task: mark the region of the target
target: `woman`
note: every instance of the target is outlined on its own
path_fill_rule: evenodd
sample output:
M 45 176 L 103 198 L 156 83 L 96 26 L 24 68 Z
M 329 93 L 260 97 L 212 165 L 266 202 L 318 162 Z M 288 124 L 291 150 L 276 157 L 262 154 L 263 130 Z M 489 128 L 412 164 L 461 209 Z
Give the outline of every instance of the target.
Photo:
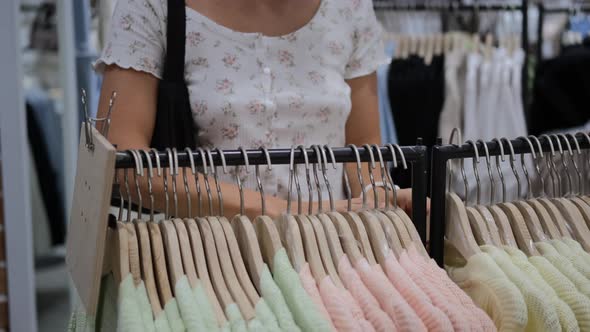
M 193 118 L 199 129 L 199 145 L 225 149 L 266 147 L 270 148 L 317 144 L 333 146 L 380 144 L 380 136 L 375 69 L 385 60 L 380 38 L 380 29 L 370 0 L 187 0 L 185 79 L 188 87 Z M 158 80 L 162 77 L 163 61 L 166 50 L 166 26 L 167 0 L 119 0 L 115 9 L 109 38 L 96 69 L 105 73 L 99 108 L 99 116 L 105 116 L 111 91 L 118 91 L 109 138 L 120 149 L 148 149 L 155 121 Z M 288 168 L 278 166 L 269 172 L 261 172 L 266 196 L 266 214 L 274 217 L 286 211 Z M 239 193 L 233 177 L 229 174 L 221 176 L 226 217 L 239 213 Z M 245 181 L 245 212 L 250 218 L 261 213 L 260 201 L 254 176 L 247 177 L 242 167 L 240 174 Z M 342 168 L 329 172 L 338 209 L 345 209 Z M 355 164 L 346 166 L 350 175 L 354 208 L 361 207 L 361 185 L 357 180 Z M 411 195 L 409 190 L 400 190 L 397 202 L 410 211 Z M 157 209 L 164 205 L 162 184 L 158 180 L 155 189 Z M 191 182 L 192 203 L 197 200 L 196 186 Z M 179 213 L 186 211 L 186 200 L 181 198 Z M 363 178 L 368 179 L 368 170 L 365 165 Z M 384 189 L 379 188 L 382 198 Z

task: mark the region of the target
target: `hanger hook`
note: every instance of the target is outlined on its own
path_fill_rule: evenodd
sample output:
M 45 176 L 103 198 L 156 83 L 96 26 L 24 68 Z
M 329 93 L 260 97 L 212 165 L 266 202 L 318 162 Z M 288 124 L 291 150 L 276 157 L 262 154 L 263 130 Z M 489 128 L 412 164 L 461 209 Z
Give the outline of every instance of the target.
M 255 168 L 256 173 L 256 177 L 260 194 L 261 195 L 262 215 L 265 215 L 266 211 L 266 203 L 264 195 L 264 191 L 262 183 L 260 176 L 259 165 L 256 165 Z M 267 163 L 268 168 L 267 169 L 268 171 L 272 170 L 272 167 L 270 155 L 268 149 L 264 147 L 259 148 L 262 150 L 265 156 Z
M 318 212 L 321 213 L 323 212 L 323 204 L 322 206 L 323 198 L 323 194 L 318 174 L 318 168 L 321 170 L 323 167 L 322 157 L 320 151 L 320 149 L 318 145 L 313 145 L 310 147 L 314 150 L 317 160 L 317 162 L 312 165 L 313 169 L 314 178 L 317 190 L 318 196 Z
M 557 134 L 558 137 L 564 140 L 566 147 L 568 153 L 576 171 L 578 171 L 577 164 L 575 163 L 573 151 L 568 139 L 564 134 Z M 566 156 L 562 155 L 562 164 L 564 165 L 564 169 L 568 178 L 569 189 L 569 193 L 570 195 L 574 195 L 574 185 L 571 174 L 569 170 L 569 166 L 565 164 L 565 157 Z
M 135 185 L 138 197 L 138 217 L 137 219 L 141 220 L 142 218 L 142 212 L 143 204 L 141 192 L 139 184 L 138 176 L 144 177 L 143 167 L 143 163 L 140 155 L 138 151 L 134 150 L 130 150 L 135 162 L 134 183 Z
M 527 181 L 528 188 L 526 198 L 531 200 L 532 196 L 532 183 L 527 167 L 526 167 L 524 154 L 521 154 L 521 166 L 524 174 Z M 534 147 L 531 141 L 528 137 L 524 136 L 521 136 L 516 139 L 524 140 L 529 146 L 530 152 L 531 150 L 531 155 L 533 159 L 533 163 L 535 162 L 537 157 L 535 152 Z
M 366 207 L 366 195 L 362 174 L 362 168 L 359 151 L 355 144 L 349 144 L 348 147 L 351 148 L 354 153 L 357 167 L 357 175 L 359 183 L 361 188 L 362 194 L 362 208 L 365 209 Z
M 495 193 L 495 182 L 492 171 L 490 157 L 489 150 L 487 144 L 484 140 L 480 139 L 479 139 L 475 142 L 477 143 L 481 143 L 482 146 L 484 151 L 486 164 L 488 172 L 488 175 L 490 179 L 490 198 L 489 203 L 492 204 L 494 199 Z
M 214 163 L 211 150 L 209 148 L 205 148 L 205 152 L 206 152 L 213 177 L 217 193 L 219 210 L 219 215 L 223 217 L 223 196 L 221 190 L 221 188 L 219 182 L 217 170 L 217 166 Z
M 373 146 L 371 147 L 375 149 L 379 162 L 383 186 L 383 187 L 385 191 L 385 209 L 389 209 L 390 204 L 389 199 L 389 188 L 390 190 L 387 180 L 387 171 L 382 154 L 380 146 L 376 144 L 371 145 Z
M 330 211 L 335 211 L 335 207 L 333 195 L 329 179 L 327 173 L 327 162 L 328 164 L 327 156 L 324 149 L 322 147 L 318 146 L 322 159 L 322 173 L 327 192 L 328 192 L 330 207 Z M 334 168 L 336 168 L 334 163 L 333 162 Z
M 375 179 L 374 176 L 373 171 L 376 167 L 374 155 L 371 146 L 368 144 L 364 144 L 363 147 L 369 154 L 370 158 L 369 169 L 369 174 L 370 182 L 372 187 L 374 198 L 374 209 L 378 209 L 379 205 L 378 204 L 378 196 Z
M 153 221 L 154 219 L 154 204 L 153 185 L 152 181 L 153 175 L 153 166 L 149 152 L 145 150 L 140 150 L 145 156 L 147 163 L 148 166 L 147 171 L 148 193 L 150 197 L 150 217 L 149 221 Z
M 292 204 L 291 202 L 292 188 L 294 176 L 294 159 L 295 147 L 291 146 L 289 158 L 289 178 L 288 183 L 287 204 L 287 214 L 291 216 L 291 208 Z
M 568 153 L 569 153 L 571 157 L 573 154 L 571 148 L 571 146 L 564 135 L 560 134 L 552 134 L 551 136 L 555 138 L 558 144 L 558 148 L 560 152 L 561 159 L 561 163 L 566 174 L 568 181 L 568 185 L 569 185 L 568 189 L 565 194 L 572 194 L 573 192 L 573 183 L 569 169 L 568 165 L 566 162 L 565 153 L 566 151 L 562 149 L 562 146 L 560 138 L 564 139 L 566 144 L 566 148 L 568 148 Z
M 533 135 L 529 135 L 528 138 L 529 138 L 533 141 L 534 141 L 537 146 L 538 150 L 537 154 L 538 158 L 535 158 L 534 163 L 537 176 L 540 181 L 541 186 L 541 190 L 540 197 L 545 197 L 546 195 L 545 186 L 545 182 L 543 177 L 541 173 L 540 164 L 540 160 L 544 158 L 543 149 L 539 139 L 535 136 Z M 551 172 L 550 175 L 552 176 Z
M 553 143 L 551 139 L 548 135 L 545 134 L 538 136 L 542 139 L 546 139 L 550 147 L 550 151 L 549 155 L 546 160 L 546 165 L 549 171 L 552 183 L 552 192 L 554 198 L 560 190 L 559 185 L 560 187 L 560 179 L 555 169 L 555 165 L 553 161 L 553 157 L 555 156 L 555 151 Z M 557 177 L 557 183 L 556 185 L 555 176 Z
M 590 145 L 590 137 L 587 133 L 583 132 L 578 133 L 582 135 L 583 135 L 583 136 Z M 590 157 L 585 158 L 587 159 L 589 166 L 590 164 Z M 587 151 L 587 155 L 590 156 L 590 155 Z M 586 172 L 585 172 L 586 174 L 588 173 Z
M 343 169 L 344 183 L 344 188 L 346 192 L 347 205 L 346 208 L 348 211 L 352 210 L 352 202 L 350 186 L 350 182 L 348 178 L 348 174 L 346 174 L 346 169 Z M 336 163 L 336 157 L 334 156 L 334 152 L 330 146 L 326 144 L 325 146 L 324 144 L 324 149 L 328 151 L 332 165 L 333 170 L 337 170 Z M 332 206 L 332 211 L 335 211 L 336 207 Z
M 90 151 L 94 150 L 94 145 L 92 133 L 91 131 L 92 129 L 91 119 L 89 114 L 86 99 L 87 101 L 87 96 L 86 91 L 85 89 L 81 89 L 81 100 L 84 111 L 85 123 L 84 127 L 85 127 L 86 144 L 86 148 L 90 150 Z
M 464 166 L 464 160 L 462 157 L 459 161 L 460 165 L 460 169 L 463 180 L 464 186 L 464 192 L 465 202 L 469 201 L 468 200 L 468 182 L 465 171 Z M 459 143 L 462 141 L 462 134 L 460 128 L 453 128 L 450 135 L 449 140 L 449 144 L 452 144 L 458 147 L 459 145 L 452 143 L 456 135 Z M 449 166 L 449 175 L 447 187 L 450 191 L 452 186 L 451 186 L 453 178 L 453 166 L 452 161 Z
M 127 204 L 128 202 L 127 208 L 126 221 L 129 222 L 131 221 L 131 217 L 132 203 L 131 193 L 129 185 L 128 172 L 128 168 L 124 168 L 124 181 L 125 189 L 127 197 Z M 128 151 L 126 152 L 131 153 L 129 149 Z
M 240 215 L 244 215 L 244 204 L 245 206 L 244 197 L 243 184 L 240 175 L 240 166 L 236 166 L 236 175 L 235 175 L 238 186 L 240 197 Z M 250 173 L 249 166 L 249 160 L 248 155 L 246 151 L 243 147 L 238 147 L 241 152 L 244 159 L 245 174 L 249 174 Z
M 197 173 L 194 159 L 192 150 L 188 147 L 186 147 L 185 150 L 189 159 L 190 167 L 195 183 L 197 193 L 198 205 L 198 213 L 200 217 L 202 208 L 200 184 L 198 178 L 198 173 Z M 190 193 L 187 192 L 188 197 L 188 201 L 187 201 L 189 205 L 188 210 L 189 214 L 189 218 L 192 218 L 192 207 L 190 197 Z M 189 184 L 185 183 L 185 187 Z M 185 177 L 186 179 L 186 174 Z
M 208 168 L 206 154 L 203 148 L 198 147 L 197 149 L 201 158 L 202 166 L 203 170 L 204 182 L 208 200 L 208 214 L 210 217 L 213 213 L 213 201 L 208 174 Z
M 502 137 L 501 140 L 505 141 L 509 148 L 510 156 L 510 160 L 509 158 L 511 168 L 516 179 L 517 183 L 517 198 L 520 198 L 521 186 L 520 176 L 519 176 L 515 166 L 516 157 L 514 151 L 514 149 L 512 143 L 508 138 Z
M 480 158 L 477 146 L 472 140 L 469 140 L 465 142 L 473 147 L 474 151 L 474 156 L 472 160 L 473 170 L 474 170 L 474 174 L 476 181 L 476 205 L 480 205 L 481 201 L 480 196 L 481 198 L 481 184 L 478 167 L 479 163 L 479 158 Z
M 506 186 L 504 178 L 503 172 L 500 165 L 500 161 L 504 162 L 505 161 L 504 154 L 504 148 L 502 142 L 502 141 L 495 137 L 492 141 L 497 143 L 499 147 L 500 151 L 500 155 L 495 157 L 496 163 L 496 168 L 500 178 L 502 187 L 502 202 L 506 202 Z
M 393 192 L 393 204 L 395 209 L 399 208 L 398 207 L 397 194 L 397 188 L 394 183 L 393 179 L 389 171 L 386 175 Z M 398 167 L 397 157 L 395 151 L 395 150 L 392 144 L 386 144 L 386 146 L 389 150 L 392 156 L 392 160 L 393 166 L 394 169 Z
M 582 194 L 583 192 L 583 187 L 582 174 L 573 153 L 570 154 L 571 161 L 576 173 L 576 175 L 578 179 L 578 190 L 577 194 Z M 575 151 L 577 154 L 579 159 L 579 156 L 580 158 L 582 152 L 581 151 L 580 146 L 577 139 L 573 134 L 569 133 L 565 134 L 566 139 L 567 138 L 571 138 L 574 143 L 575 147 Z M 569 147 L 569 142 L 568 145 Z
M 298 148 L 301 152 L 303 154 L 305 165 L 306 178 L 306 182 L 308 187 L 308 199 L 309 203 L 308 208 L 308 214 L 312 214 L 313 207 L 312 205 L 313 199 L 313 195 L 311 183 L 310 170 L 310 166 L 306 148 L 302 145 L 299 145 Z
M 563 189 L 563 183 L 561 177 L 561 175 L 558 170 L 554 158 L 551 158 L 552 165 L 557 179 L 558 185 L 558 191 L 559 195 L 562 195 L 564 190 Z M 562 165 L 566 168 L 568 167 L 564 164 L 563 156 L 564 154 L 563 148 L 560 141 L 558 136 L 554 134 L 548 136 L 550 141 L 554 138 L 556 141 L 556 143 L 559 153 L 561 156 Z
M 176 187 L 176 174 L 177 176 L 176 164 L 174 156 L 172 149 L 168 148 L 166 148 L 166 152 L 168 156 L 169 162 L 169 167 L 168 169 L 172 179 L 172 187 L 174 206 L 174 217 L 178 216 L 178 199 Z

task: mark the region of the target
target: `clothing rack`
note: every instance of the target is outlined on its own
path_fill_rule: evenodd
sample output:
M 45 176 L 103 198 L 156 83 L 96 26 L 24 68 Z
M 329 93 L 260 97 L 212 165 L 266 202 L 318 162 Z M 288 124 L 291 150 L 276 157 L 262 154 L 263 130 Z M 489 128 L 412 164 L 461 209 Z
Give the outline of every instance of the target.
M 425 146 L 417 145 L 400 147 L 404 158 L 412 172 L 412 219 L 423 242 L 426 243 L 426 208 L 427 186 L 426 160 L 427 150 Z M 291 149 L 282 149 L 271 149 L 267 150 L 272 165 L 290 165 Z M 349 163 L 357 161 L 355 151 L 351 148 L 340 147 L 332 149 L 336 163 Z M 241 150 L 222 150 L 226 166 L 237 166 L 244 165 L 244 157 Z M 256 150 L 246 150 L 249 165 L 268 165 L 266 153 L 261 149 Z M 135 167 L 135 160 L 129 152 L 117 152 L 115 166 L 118 169 Z M 190 159 L 188 153 L 184 151 L 178 151 L 178 167 L 190 167 Z M 296 149 L 293 154 L 294 164 L 304 164 L 306 160 L 305 154 L 300 149 Z M 357 150 L 361 162 L 371 162 L 371 154 L 364 148 L 360 146 Z M 313 148 L 306 148 L 307 161 L 314 164 L 319 160 Z M 389 147 L 379 147 L 384 161 L 391 161 L 393 156 Z M 222 160 L 219 150 L 212 150 L 211 154 L 215 166 L 222 166 Z M 159 151 L 160 166 L 165 167 L 169 166 L 168 153 Z M 191 151 L 193 161 L 201 160 L 202 156 L 199 151 Z M 403 167 L 402 157 L 397 150 L 396 155 L 399 168 Z M 153 164 L 156 164 L 156 157 L 150 155 Z M 142 161 L 147 163 L 146 156 L 142 154 Z M 331 157 L 328 155 L 328 163 L 331 163 Z
M 491 3 L 480 3 L 476 0 L 474 4 L 465 4 L 461 1 L 448 1 L 431 3 L 427 4 L 423 3 L 413 3 L 411 4 L 403 3 L 393 0 L 374 0 L 373 4 L 375 11 L 382 10 L 417 11 L 440 11 L 442 14 L 450 12 L 472 12 L 476 13 L 481 12 L 489 12 L 512 11 L 519 10 L 522 14 L 521 39 L 521 46 L 525 54 L 523 63 L 522 85 L 522 98 L 525 109 L 525 116 L 528 122 L 529 116 L 527 111 L 529 103 L 529 92 L 528 88 L 529 84 L 528 66 L 529 62 L 529 53 L 528 16 L 529 0 L 521 0 L 521 5 L 511 5 L 509 4 L 503 5 Z M 445 29 L 443 23 L 443 31 Z
M 445 218 L 446 212 L 447 173 L 448 169 L 448 161 L 458 159 L 474 158 L 475 154 L 474 146 L 470 144 L 454 145 L 442 145 L 438 144 L 432 148 L 431 179 L 431 203 L 430 226 L 430 253 L 432 258 L 441 266 L 443 265 L 444 249 L 444 239 L 446 227 L 446 222 Z M 531 154 L 530 145 L 524 140 L 515 139 L 510 141 L 513 147 L 515 155 L 527 154 Z M 489 156 L 500 156 L 501 152 L 500 145 L 496 142 L 487 142 L 486 144 L 489 151 Z M 580 149 L 590 149 L 590 143 L 583 135 L 576 135 L 575 137 Z M 551 152 L 551 145 L 547 139 L 540 139 L 541 146 L 544 152 Z M 483 153 L 483 144 L 476 144 L 480 158 L 485 157 Z M 503 142 L 505 158 L 510 158 L 509 148 Z M 537 144 L 533 144 L 537 149 Z
M 572 6 L 567 7 L 545 6 L 542 2 L 538 4 L 538 10 L 539 14 L 537 28 L 538 43 L 536 51 L 537 62 L 540 62 L 542 58 L 542 48 L 543 34 L 544 22 L 546 15 L 555 14 L 565 14 L 579 12 L 583 12 L 587 13 L 590 12 L 590 4 L 587 3 L 583 4 L 575 4 Z

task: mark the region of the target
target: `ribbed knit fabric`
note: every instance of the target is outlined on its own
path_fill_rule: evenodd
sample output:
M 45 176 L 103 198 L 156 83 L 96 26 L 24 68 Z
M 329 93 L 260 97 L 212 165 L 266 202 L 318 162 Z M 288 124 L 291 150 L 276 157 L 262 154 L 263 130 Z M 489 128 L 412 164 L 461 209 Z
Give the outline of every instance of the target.
M 349 291 L 343 288 L 338 288 L 338 292 L 341 294 L 341 298 L 344 300 L 345 304 L 351 312 L 353 317 L 358 323 L 362 331 L 369 331 L 371 332 L 376 330 L 371 323 L 366 319 L 362 310 L 360 306 Z
M 164 310 L 166 314 L 169 325 L 172 332 L 181 332 L 186 330 L 180 313 L 178 303 L 177 305 L 177 300 L 173 298 L 169 302 L 164 305 Z
M 320 281 L 319 288 L 320 294 L 323 302 L 337 331 L 361 331 L 361 328 L 358 322 L 354 318 L 352 311 L 347 305 L 346 299 L 342 297 L 342 295 L 332 281 L 329 276 L 327 276 Z
M 547 243 L 537 242 L 535 245 L 542 255 L 549 261 L 564 275 L 574 284 L 579 291 L 590 299 L 590 280 L 583 276 L 566 257 L 560 255 L 554 247 Z
M 219 328 L 214 309 L 212 304 L 209 299 L 205 290 L 204 286 L 200 280 L 198 280 L 196 287 L 192 290 L 200 311 L 206 331 L 213 331 L 211 332 L 219 331 Z
M 558 314 L 552 304 L 549 297 L 545 294 L 531 282 L 524 273 L 513 264 L 508 254 L 497 247 L 488 245 L 479 246 L 483 252 L 488 253 L 509 279 L 520 291 L 526 303 L 528 315 L 528 319 L 525 331 L 533 332 L 540 331 L 561 331 Z
M 205 330 L 205 325 L 203 321 L 202 314 L 200 310 L 195 296 L 190 286 L 186 275 L 183 275 L 178 281 L 175 286 L 175 292 L 176 298 L 184 326 L 188 332 L 196 332 Z
M 393 321 L 380 307 L 379 303 L 362 281 L 356 270 L 352 266 L 347 256 L 343 255 L 338 263 L 338 273 L 342 281 L 346 288 L 351 294 L 360 306 L 366 318 L 370 322 L 377 332 L 395 331 L 395 326 Z
M 236 303 L 232 303 L 226 307 L 224 311 L 229 322 L 229 327 L 230 325 L 231 332 L 248 332 L 248 328 L 246 323 L 241 314 L 238 307 Z
M 256 317 L 247 322 L 247 326 L 248 332 L 269 332 L 273 330 L 268 330 L 264 325 L 258 318 L 259 317 Z
M 466 265 L 462 267 L 447 267 L 447 270 L 452 280 L 472 298 L 474 302 L 486 312 L 491 317 L 499 331 L 520 331 L 524 330 L 527 324 L 527 308 L 523 297 L 515 285 L 511 282 L 488 254 L 481 252 L 469 257 Z
M 583 248 L 580 243 L 572 239 L 568 238 L 562 238 L 561 241 L 563 242 L 571 248 L 573 249 L 576 254 L 583 258 L 587 265 L 590 265 L 590 253 L 586 252 Z
M 146 332 L 155 332 L 154 317 L 153 319 L 152 309 L 149 300 L 146 288 L 142 279 L 139 284 L 136 288 L 137 297 L 139 304 L 140 312 L 144 327 Z
M 590 300 L 576 289 L 575 285 L 556 268 L 548 260 L 541 256 L 534 256 L 529 258 L 529 262 L 537 269 L 547 283 L 555 290 L 557 294 L 564 302 L 568 304 L 574 313 L 579 327 L 581 331 L 590 331 Z
M 508 254 L 513 264 L 519 268 L 527 276 L 528 280 L 541 290 L 545 296 L 549 298 L 558 315 L 560 324 L 562 331 L 579 331 L 579 327 L 574 313 L 568 305 L 561 299 L 558 296 L 554 289 L 547 283 L 539 272 L 528 260 L 525 254 L 517 248 L 507 246 L 503 246 L 504 251 Z
M 133 277 L 129 273 L 122 281 L 119 287 L 118 301 L 117 305 L 118 311 L 118 316 L 117 331 L 126 332 L 142 332 L 144 328 L 137 297 L 137 293 L 133 281 Z
M 261 294 L 272 311 L 278 322 L 281 331 L 288 332 L 299 332 L 301 331 L 295 322 L 283 295 L 274 280 L 266 264 L 264 264 L 260 276 L 260 282 Z
M 281 331 L 279 326 L 276 318 L 264 299 L 265 298 L 260 298 L 260 300 L 256 303 L 255 308 L 256 317 L 268 331 Z
M 566 243 L 559 240 L 550 240 L 549 242 L 557 251 L 561 255 L 567 258 L 579 272 L 587 278 L 590 278 L 590 264 L 584 259 L 582 255 L 577 252 L 577 251 L 566 244 Z
M 155 330 L 158 332 L 166 332 L 171 331 L 167 318 L 167 317 L 164 311 L 163 311 L 155 318 L 154 322 Z
M 299 328 L 304 331 L 334 331 L 330 321 L 324 318 L 319 309 L 314 303 L 306 292 L 302 285 L 298 275 L 291 265 L 287 253 L 283 247 L 275 255 L 273 259 L 273 274 L 275 282 L 280 289 L 291 312 Z
M 468 321 L 457 306 L 453 305 L 438 291 L 434 285 L 427 281 L 418 268 L 405 251 L 400 254 L 399 262 L 394 258 L 393 253 L 390 251 L 386 260 L 384 267 L 389 279 L 400 292 L 420 317 L 425 324 L 429 331 L 470 331 L 471 327 Z
M 72 313 L 70 319 L 67 329 L 68 332 L 83 332 L 106 331 L 114 331 L 117 329 L 118 317 L 118 308 L 117 304 L 118 298 L 118 287 L 111 273 L 102 278 L 99 299 L 99 303 L 97 309 L 96 318 L 87 316 L 83 306 L 79 304 L 80 300 L 78 300 Z
M 332 328 L 335 328 L 333 319 L 330 315 L 321 296 L 318 286 L 315 281 L 313 277 L 308 263 L 305 263 L 299 272 L 299 277 L 304 288 L 307 293 L 326 320 L 327 320 L 332 324 Z
M 363 282 L 379 302 L 381 307 L 389 316 L 393 321 L 397 330 L 402 331 L 425 331 L 427 330 L 424 324 L 401 295 L 389 281 L 387 277 L 378 265 L 372 267 L 364 257 L 355 263 L 355 269 L 360 276 Z
M 428 282 L 435 286 L 438 291 L 442 294 L 448 302 L 457 308 L 474 329 L 481 329 L 484 331 L 496 331 L 497 329 L 494 323 L 491 319 L 481 308 L 477 307 L 471 298 L 452 281 L 444 270 L 438 266 L 434 260 L 424 258 L 412 245 L 407 251 L 408 255 L 412 261 L 416 263 L 422 274 L 426 278 Z

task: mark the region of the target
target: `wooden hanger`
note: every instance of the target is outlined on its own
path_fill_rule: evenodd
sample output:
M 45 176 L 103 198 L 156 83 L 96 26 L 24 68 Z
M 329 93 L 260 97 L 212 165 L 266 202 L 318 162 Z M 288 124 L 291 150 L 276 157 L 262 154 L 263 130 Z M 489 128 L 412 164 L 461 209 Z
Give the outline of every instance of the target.
M 203 287 L 208 298 L 211 303 L 216 316 L 216 320 L 219 326 L 225 326 L 227 322 L 224 311 L 216 294 L 210 278 L 202 240 L 199 228 L 196 221 L 192 216 L 190 197 L 187 192 L 188 213 L 189 217 L 182 220 L 186 228 L 192 253 L 192 257 L 198 278 L 202 283 Z M 192 173 L 197 188 L 199 203 L 198 201 L 199 213 L 202 213 L 201 204 L 200 185 L 191 149 L 187 147 L 185 150 L 189 158 Z M 186 180 L 186 173 L 183 171 L 183 178 L 185 181 L 185 192 L 188 188 L 188 184 Z M 205 159 L 203 158 L 203 164 L 206 164 Z
M 172 290 L 168 276 L 168 270 L 166 262 L 166 254 L 164 248 L 162 236 L 158 223 L 148 223 L 148 228 L 150 235 L 150 240 L 152 251 L 152 255 L 155 271 L 156 280 L 158 289 L 159 297 L 162 302 L 161 302 L 164 306 L 172 300 Z
M 324 268 L 318 246 L 316 236 L 310 221 L 306 215 L 296 215 L 295 219 L 298 225 L 302 240 L 306 259 L 309 264 L 312 274 L 318 285 L 327 275 L 326 271 Z
M 227 322 L 223 308 L 213 286 L 211 279 L 203 245 L 203 243 L 199 228 L 196 220 L 192 218 L 189 218 L 184 220 L 185 225 L 187 229 L 191 245 L 192 253 L 197 272 L 198 278 L 203 284 L 206 294 L 211 302 L 216 315 L 216 319 L 219 326 L 224 326 Z
M 466 191 L 465 202 L 465 210 L 473 233 L 478 244 L 482 245 L 485 244 L 494 244 L 487 224 L 480 212 L 476 208 L 468 206 L 468 196 Z M 476 190 L 476 199 L 477 205 L 480 205 L 480 196 L 481 186 L 478 168 L 479 160 L 479 153 L 476 145 L 473 141 L 469 140 L 465 143 L 471 144 L 474 150 L 474 156 L 472 160 L 474 175 L 477 183 Z M 461 171 L 464 175 L 464 162 L 461 160 Z M 466 189 L 468 186 L 467 182 L 465 182 Z M 465 176 L 463 181 L 467 181 Z
M 259 293 L 261 292 L 260 275 L 264 265 L 263 257 L 261 253 L 258 240 L 256 236 L 256 232 L 253 227 L 251 221 L 246 216 L 238 215 L 233 218 L 231 222 L 234 233 L 240 250 L 246 258 L 245 261 L 250 276 Z M 224 228 L 226 235 L 226 239 L 229 229 Z M 268 265 L 272 266 L 272 262 Z
M 196 221 L 203 242 L 205 255 L 207 260 L 207 266 L 213 287 L 222 307 L 226 308 L 235 302 L 225 281 L 221 268 L 214 236 L 207 218 L 203 217 L 198 217 Z M 205 155 L 205 151 L 201 148 L 197 148 L 201 157 L 205 187 L 208 199 L 209 207 L 208 214 L 212 215 L 212 195 L 209 182 L 208 173 L 208 167 Z
M 230 305 L 235 302 L 227 285 L 226 284 L 217 254 L 217 249 L 215 239 L 208 221 L 206 218 L 197 218 L 196 222 L 197 222 L 204 246 L 205 253 L 209 273 L 214 290 L 223 308 L 226 308 Z
M 164 250 L 165 248 L 167 266 L 172 285 L 176 285 L 180 279 L 184 274 L 184 268 L 183 270 L 182 260 L 178 238 L 174 224 L 171 220 L 164 220 L 159 224 L 164 244 Z M 174 295 L 174 286 L 172 289 Z
M 219 217 L 218 219 L 223 230 L 235 271 L 235 272 L 242 287 L 251 303 L 255 306 L 260 300 L 260 296 L 247 270 L 234 232 L 228 219 L 224 217 Z M 262 257 L 260 256 L 258 258 L 262 263 Z
M 251 303 L 242 287 L 237 275 L 236 275 L 223 230 L 219 221 L 216 217 L 209 217 L 205 219 L 208 221 L 215 243 L 223 277 L 230 293 L 238 306 L 244 318 L 247 322 L 256 316 L 253 304 Z M 249 276 L 245 276 L 249 279 Z
M 254 221 L 254 226 L 261 250 L 262 256 L 267 265 L 272 269 L 274 257 L 278 251 L 283 248 L 280 234 L 272 220 L 267 216 L 258 216 Z M 305 257 L 297 223 L 294 219 L 286 216 L 281 216 L 277 222 L 281 228 L 285 227 L 284 238 L 286 250 L 290 259 L 291 263 L 296 271 L 300 271 L 305 263 Z
M 481 251 L 473 234 L 465 208 L 463 201 L 455 193 L 449 192 L 446 195 L 446 234 L 447 242 L 455 247 L 458 252 L 466 259 Z
M 369 171 L 374 198 L 374 208 L 366 211 L 361 211 L 360 215 L 368 232 L 369 239 L 378 262 L 383 264 L 391 249 L 398 258 L 402 253 L 404 248 L 402 246 L 392 222 L 387 215 L 384 214 L 379 207 L 378 196 L 376 190 L 376 184 L 374 180 L 373 170 L 375 167 L 375 161 L 373 149 L 377 152 L 380 168 L 382 180 L 386 193 L 385 198 L 385 209 L 389 209 L 389 198 L 388 191 L 387 172 L 379 145 L 371 145 L 365 144 L 363 147 L 369 152 L 370 158 Z M 401 227 L 405 229 L 402 221 Z
M 144 281 L 148 297 L 154 317 L 159 317 L 163 310 L 158 295 L 154 273 L 154 269 L 152 261 L 151 244 L 147 223 L 139 219 L 135 219 L 134 222 L 139 248 L 139 254 L 141 262 L 141 276 Z M 148 192 L 150 196 L 150 222 L 153 222 L 153 201 L 154 199 L 152 189 L 153 168 L 150 155 L 147 151 L 142 150 L 137 153 L 144 153 L 145 156 L 148 163 L 148 174 L 147 178 L 148 182 Z M 140 165 L 142 159 L 138 157 Z M 159 177 L 162 173 L 157 173 Z M 143 169 L 142 164 L 139 168 Z M 160 168 L 157 170 L 161 172 Z
M 211 215 L 205 218 L 207 221 L 215 242 L 216 249 L 221 269 L 221 271 L 228 289 L 232 297 L 236 303 L 246 321 L 252 320 L 255 316 L 255 311 L 253 305 L 249 300 L 241 284 L 246 282 L 239 280 L 234 268 L 224 233 L 220 223 L 216 216 Z M 211 172 L 213 176 L 219 204 L 218 211 L 220 216 L 224 214 L 223 207 L 223 198 L 216 168 L 214 164 L 212 154 L 210 149 L 206 147 L 205 151 L 207 155 Z M 217 150 L 222 159 L 223 172 L 227 173 L 224 156 L 222 150 Z M 248 279 L 250 278 L 246 275 Z
M 584 220 L 584 216 L 576 206 L 569 199 L 558 197 L 550 199 L 550 200 L 560 211 L 564 218 L 561 222 L 565 222 L 575 239 L 583 246 L 586 251 L 590 251 L 590 231 Z M 552 171 L 557 174 L 558 180 L 560 182 L 559 175 L 555 169 L 555 164 L 551 158 L 547 160 L 547 165 L 550 171 Z M 555 156 L 555 151 L 550 137 L 546 135 L 542 135 L 539 137 L 547 139 L 550 145 L 551 152 L 551 156 Z M 561 145 L 557 136 L 556 137 L 560 152 L 563 152 Z
M 357 239 L 364 257 L 365 257 L 371 266 L 377 264 L 369 239 L 361 218 L 357 213 L 349 210 L 341 213 L 347 221 L 354 235 L 354 238 Z M 347 146 L 352 149 L 356 155 L 357 171 L 358 179 L 362 189 L 363 182 L 361 172 L 362 168 L 360 160 L 360 156 L 358 152 L 358 149 L 355 145 L 351 144 Z M 363 208 L 366 207 L 366 197 L 364 192 L 363 195 Z
M 129 247 L 128 232 L 124 223 L 118 221 L 114 229 L 108 229 L 107 233 L 111 233 L 110 238 L 113 239 L 114 249 L 112 252 L 112 265 L 111 265 L 115 281 L 116 281 L 117 285 L 121 284 L 122 280 L 126 278 L 130 274 L 129 255 Z

